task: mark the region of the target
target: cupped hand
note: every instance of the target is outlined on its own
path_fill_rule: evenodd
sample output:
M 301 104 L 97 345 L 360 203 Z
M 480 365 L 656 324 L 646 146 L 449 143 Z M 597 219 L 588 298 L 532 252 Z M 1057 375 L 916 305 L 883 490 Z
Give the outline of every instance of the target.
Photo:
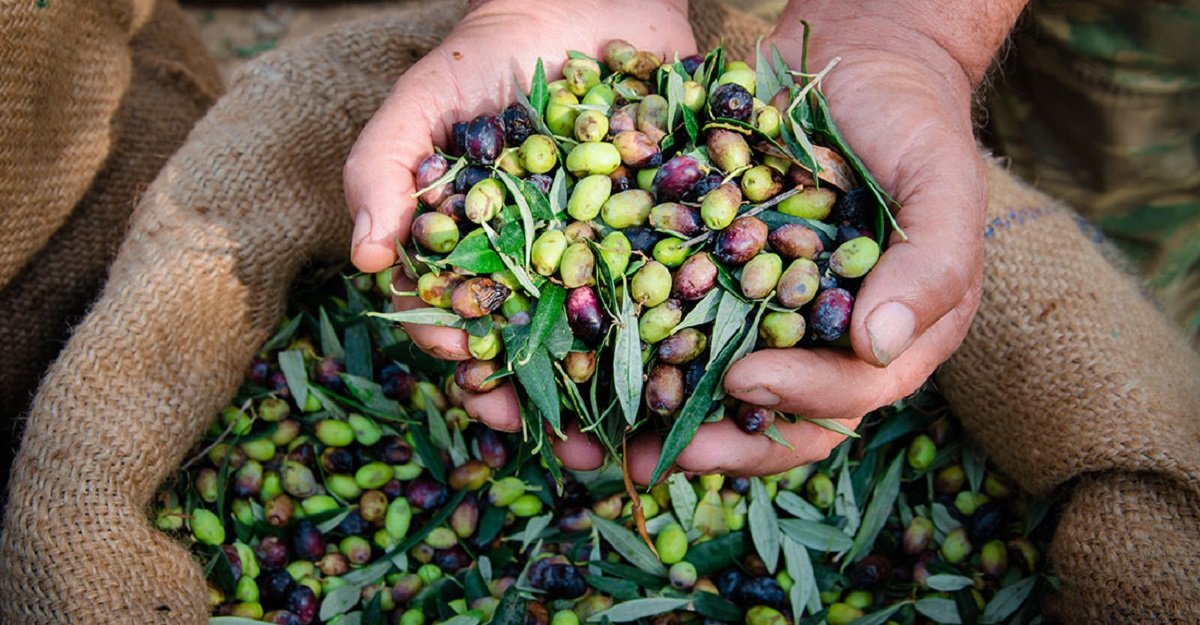
M 793 349 L 757 351 L 733 365 L 724 383 L 728 392 L 740 400 L 811 418 L 834 419 L 853 429 L 866 413 L 912 394 L 963 340 L 979 303 L 983 257 L 982 223 L 987 199 L 986 181 L 972 132 L 970 113 L 971 79 L 949 55 L 915 33 L 883 25 L 876 34 L 865 30 L 869 25 L 816 23 L 809 58 L 809 71 L 816 72 L 837 55 L 842 58 L 821 84 L 837 124 L 848 142 L 885 189 L 903 206 L 895 215 L 908 240 L 893 232 L 886 250 L 859 290 L 849 331 L 853 349 Z M 746 435 L 728 420 L 703 426 L 675 463 L 686 472 L 758 475 L 775 473 L 825 458 L 845 437 L 813 423 L 776 421 L 783 437 L 794 447 L 790 450 L 760 434 Z M 764 46 L 774 42 L 793 69 L 800 68 L 802 39 L 796 26 L 781 26 Z M 648 477 L 654 462 L 637 461 L 634 465 L 643 480 Z M 857 32 L 854 43 L 842 37 L 846 32 Z M 652 442 L 645 454 L 656 457 Z
M 542 58 L 548 78 L 559 74 L 568 49 L 599 56 L 603 44 L 618 38 L 668 59 L 695 53 L 695 44 L 683 0 L 578 0 L 570 3 L 547 0 L 492 0 L 475 3 L 444 41 L 406 71 L 397 81 L 389 96 L 361 133 L 345 164 L 344 182 L 347 205 L 354 220 L 351 259 L 361 271 L 380 271 L 396 263 L 396 242 L 406 241 L 416 206 L 414 181 L 416 168 L 436 147 L 447 145 L 453 122 L 467 121 L 481 114 L 497 114 L 515 99 L 514 75 L 527 92 L 537 59 Z M 486 394 L 468 395 L 464 406 L 470 414 L 496 429 L 514 431 L 522 427 L 514 388 L 507 383 Z M 445 360 L 469 359 L 465 332 L 455 329 L 407 324 L 406 329 L 418 347 Z M 555 449 L 568 467 L 581 469 L 598 467 L 602 459 L 598 446 L 568 428 L 568 440 L 556 443 Z M 398 311 L 424 306 L 417 297 L 399 297 L 393 301 Z M 412 291 L 414 286 L 399 275 L 396 290 Z

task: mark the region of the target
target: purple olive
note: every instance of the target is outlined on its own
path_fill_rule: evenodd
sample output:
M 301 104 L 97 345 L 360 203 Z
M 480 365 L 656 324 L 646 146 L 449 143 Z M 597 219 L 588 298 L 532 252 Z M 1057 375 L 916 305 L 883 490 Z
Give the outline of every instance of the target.
M 709 103 L 710 110 L 714 118 L 727 118 L 745 122 L 750 120 L 753 109 L 753 96 L 743 87 L 735 83 L 725 83 L 714 88 L 710 96 Z
M 717 285 L 718 270 L 708 253 L 700 252 L 688 258 L 677 270 L 673 281 L 672 294 L 676 297 L 689 301 L 696 301 L 701 299 L 711 291 Z
M 419 477 L 408 484 L 405 497 L 411 505 L 422 510 L 430 510 L 442 505 L 446 501 L 448 494 L 446 486 L 428 477 Z
M 481 277 L 475 277 L 467 280 L 455 288 L 451 297 L 453 311 L 465 319 L 476 319 L 490 314 L 501 307 L 511 291 L 491 278 Z
M 593 288 L 585 286 L 569 289 L 565 303 L 568 321 L 574 335 L 588 345 L 593 347 L 598 345 L 603 338 L 607 330 L 607 323 L 598 296 Z
M 714 172 L 707 175 L 698 180 L 685 195 L 684 199 L 690 202 L 699 202 L 711 191 L 721 185 L 724 176 Z
M 454 189 L 455 193 L 465 194 L 477 183 L 482 180 L 492 176 L 492 171 L 488 168 L 476 165 L 470 165 L 462 169 L 456 177 L 454 184 Z
M 678 155 L 663 164 L 656 173 L 652 187 L 655 197 L 660 201 L 677 201 L 683 199 L 695 183 L 704 177 L 704 173 L 700 168 L 699 162 L 688 156 Z
M 608 176 L 611 182 L 611 193 L 618 193 L 623 191 L 627 191 L 636 187 L 636 183 L 633 172 L 624 165 L 618 167 Z
M 469 359 L 458 363 L 454 377 L 456 384 L 465 390 L 474 393 L 484 393 L 494 389 L 501 383 L 500 379 L 487 380 L 500 369 L 496 360 L 485 360 Z
M 615 135 L 612 142 L 617 148 L 623 164 L 636 169 L 659 166 L 662 162 L 662 154 L 658 143 L 641 131 L 630 131 L 626 130 Z
M 703 353 L 707 346 L 707 338 L 705 334 L 696 328 L 685 328 L 666 338 L 658 346 L 658 357 L 660 361 L 674 365 L 682 365 L 693 361 Z
M 760 252 L 765 246 L 768 236 L 768 229 L 765 223 L 755 217 L 742 217 L 735 220 L 724 230 L 717 235 L 713 254 L 717 261 L 731 265 L 743 265 Z
M 655 245 L 664 238 L 666 235 L 649 226 L 637 226 L 621 230 L 629 242 L 631 251 L 639 252 L 646 256 L 651 256 Z
M 468 222 L 465 209 L 465 203 L 466 195 L 463 193 L 455 193 L 444 198 L 436 207 L 436 211 L 451 218 L 457 223 L 464 223 Z
M 615 138 L 618 134 L 629 131 L 637 132 L 636 116 L 637 108 L 637 104 L 635 103 L 616 109 L 609 121 L 609 134 Z
M 293 551 L 299 558 L 312 561 L 317 560 L 325 554 L 325 540 L 315 525 L 307 519 L 302 519 L 292 529 L 291 537 Z
M 813 260 L 824 250 L 824 245 L 819 235 L 813 230 L 801 224 L 786 224 L 777 228 L 769 234 L 768 243 L 783 257 L 790 259 L 798 259 L 803 258 Z
M 649 218 L 649 225 L 655 229 L 671 231 L 689 237 L 699 234 L 703 228 L 703 223 L 698 209 L 683 204 L 672 202 L 665 202 L 652 207 Z
M 285 604 L 290 594 L 296 586 L 295 581 L 289 573 L 283 568 L 273 568 L 275 569 L 264 570 L 257 579 L 260 590 L 260 601 L 266 606 L 270 607 L 281 606 Z
M 394 435 L 390 435 L 382 438 L 375 448 L 380 460 L 392 465 L 405 464 L 411 460 L 413 452 L 412 448 L 402 437 Z
M 554 180 L 549 176 L 545 174 L 533 174 L 524 179 L 544 194 L 548 194 Z
M 451 185 L 447 183 L 432 187 L 430 186 L 449 170 L 449 163 L 442 154 L 434 153 L 424 159 L 418 167 L 415 181 L 417 189 L 427 189 L 419 198 L 429 207 L 437 207 L 451 191 Z
M 415 382 L 415 378 L 395 364 L 390 364 L 380 372 L 380 380 L 383 394 L 390 399 L 407 399 L 411 394 L 412 388 Z
M 676 412 L 682 405 L 685 398 L 684 391 L 684 378 L 683 371 L 678 367 L 664 363 L 660 363 L 652 367 L 646 379 L 645 396 L 645 402 L 648 409 L 658 415 L 668 416 Z
M 504 138 L 504 126 L 499 117 L 487 115 L 481 115 L 472 120 L 467 126 L 465 151 L 468 158 L 484 165 L 490 165 L 496 161 L 505 145 Z
M 311 588 L 302 585 L 298 585 L 288 594 L 286 609 L 296 615 L 303 625 L 309 625 L 315 621 L 319 604 L 315 594 Z
M 853 296 L 846 290 L 838 288 L 823 291 L 816 296 L 809 313 L 809 325 L 815 338 L 825 341 L 834 341 L 842 337 L 849 325 L 853 309 Z
M 480 458 L 489 466 L 494 469 L 501 469 L 508 461 L 508 451 L 505 442 L 504 437 L 494 430 L 486 428 L 480 431 L 475 439 Z
M 693 75 L 695 72 L 703 62 L 703 57 L 697 53 L 683 58 L 680 61 L 684 67 L 684 71 L 689 75 Z
M 830 219 L 834 224 L 865 227 L 874 212 L 875 202 L 874 196 L 868 188 L 860 187 L 851 190 L 844 194 L 840 200 L 833 207 Z
M 468 555 L 461 545 L 456 544 L 452 547 L 436 551 L 433 558 L 432 562 L 447 573 L 455 573 L 467 567 L 473 562 L 472 558 Z
M 750 404 L 742 404 L 735 414 L 735 422 L 742 431 L 748 434 L 755 434 L 763 432 L 770 428 L 773 424 L 775 419 L 775 412 L 767 408 Z

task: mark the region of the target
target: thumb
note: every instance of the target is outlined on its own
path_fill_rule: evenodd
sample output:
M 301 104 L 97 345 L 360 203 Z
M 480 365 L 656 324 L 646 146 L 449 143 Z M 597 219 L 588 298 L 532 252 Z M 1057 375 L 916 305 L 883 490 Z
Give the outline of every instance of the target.
M 931 132 L 912 146 L 907 159 L 899 172 L 898 196 L 905 199 L 896 219 L 908 237 L 904 241 L 898 233 L 893 233 L 889 247 L 865 279 L 856 301 L 850 331 L 852 345 L 859 358 L 871 364 L 886 366 L 896 359 L 921 335 L 962 301 L 981 270 L 983 260 L 982 221 L 987 192 L 982 163 L 972 142 Z
M 439 109 L 429 101 L 427 81 L 421 81 L 423 59 L 398 80 L 388 97 L 363 130 L 347 158 L 343 173 L 345 199 L 354 224 L 350 260 L 363 272 L 379 272 L 397 262 L 396 241 L 406 241 L 416 207 L 414 172 L 425 157 L 433 153 L 435 140 L 440 143 L 446 134 L 443 121 L 433 113 Z

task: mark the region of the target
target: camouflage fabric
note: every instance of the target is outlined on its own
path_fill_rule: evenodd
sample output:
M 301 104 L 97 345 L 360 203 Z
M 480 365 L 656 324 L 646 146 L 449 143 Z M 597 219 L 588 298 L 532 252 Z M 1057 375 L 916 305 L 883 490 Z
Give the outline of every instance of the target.
M 999 153 L 1010 158 L 1016 171 L 1044 191 L 1068 201 L 1095 223 L 1132 259 L 1171 315 L 1184 325 L 1195 343 L 1200 333 L 1200 0 L 1034 0 L 987 102 L 989 144 Z

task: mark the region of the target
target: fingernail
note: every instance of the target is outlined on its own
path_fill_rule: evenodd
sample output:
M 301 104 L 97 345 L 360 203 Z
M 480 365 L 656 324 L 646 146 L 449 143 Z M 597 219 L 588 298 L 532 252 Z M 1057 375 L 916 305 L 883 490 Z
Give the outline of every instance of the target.
M 765 407 L 771 407 L 780 404 L 780 398 L 768 389 L 761 387 L 755 387 L 742 392 L 736 393 L 737 397 L 745 402 Z
M 359 247 L 366 239 L 370 234 L 372 224 L 370 214 L 365 210 L 359 212 L 356 218 L 352 238 L 352 244 L 354 248 Z
M 902 354 L 912 344 L 916 323 L 915 313 L 907 306 L 897 302 L 889 302 L 876 308 L 867 319 L 866 326 L 873 354 L 882 365 L 886 366 Z

